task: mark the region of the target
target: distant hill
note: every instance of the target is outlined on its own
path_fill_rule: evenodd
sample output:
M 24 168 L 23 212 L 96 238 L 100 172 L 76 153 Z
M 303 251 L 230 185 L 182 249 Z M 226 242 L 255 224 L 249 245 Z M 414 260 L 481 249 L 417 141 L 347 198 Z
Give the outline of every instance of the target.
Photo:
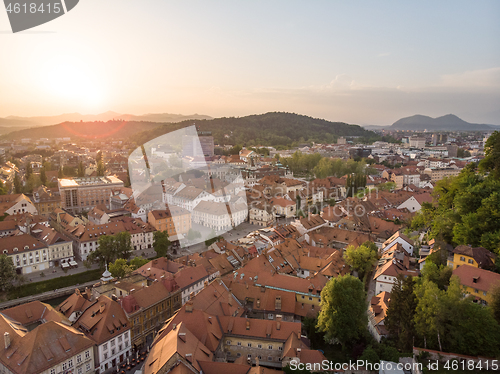
M 179 122 L 191 119 L 211 119 L 212 117 L 204 115 L 195 114 L 191 115 L 172 114 L 166 113 L 140 115 L 122 114 L 111 111 L 95 115 L 83 115 L 79 113 L 68 113 L 55 116 L 45 116 L 27 117 L 9 116 L 4 118 L 0 118 L 0 126 L 11 127 L 29 127 L 44 126 L 58 124 L 65 122 L 77 122 L 82 121 L 86 122 L 99 121 L 121 120 L 136 121 L 167 122 Z
M 403 118 L 395 122 L 390 128 L 396 130 L 411 130 L 422 131 L 427 129 L 429 131 L 435 130 L 448 131 L 488 131 L 496 129 L 497 126 L 485 124 L 479 124 L 469 123 L 452 114 L 450 114 L 435 118 L 422 115 L 416 115 L 409 117 Z
M 141 144 L 167 133 L 187 126 L 196 125 L 200 130 L 211 131 L 216 143 L 262 145 L 289 145 L 293 143 L 303 143 L 308 141 L 325 142 L 334 142 L 338 136 L 356 136 L 374 140 L 379 139 L 376 134 L 357 125 L 351 125 L 340 122 L 333 122 L 290 113 L 279 113 L 275 112 L 258 115 L 235 118 L 193 119 L 180 122 L 170 123 L 139 121 L 134 120 L 130 121 L 121 120 L 99 121 L 65 122 L 57 125 L 38 127 L 12 132 L 2 136 L 1 139 L 8 140 L 16 140 L 24 138 L 59 138 L 64 137 L 93 139 L 98 138 L 128 138 L 132 141 Z
M 144 143 L 159 136 L 182 127 L 195 124 L 201 131 L 212 131 L 215 143 L 226 144 L 269 145 L 273 146 L 282 145 L 286 146 L 295 143 L 303 143 L 307 141 L 326 142 L 334 142 L 338 136 L 357 136 L 372 139 L 379 138 L 376 134 L 357 125 L 352 125 L 340 122 L 334 122 L 291 113 L 277 112 L 271 112 L 266 114 L 227 118 L 226 117 L 207 120 L 186 121 L 175 124 L 163 125 L 153 130 L 140 133 L 133 140 L 138 143 Z
M 81 139 L 86 138 L 90 139 L 101 138 L 120 138 L 122 139 L 131 137 L 143 131 L 154 129 L 164 124 L 153 122 L 123 121 L 111 121 L 103 122 L 99 121 L 87 122 L 65 122 L 57 125 L 45 126 L 10 132 L 0 137 L 3 140 L 17 140 L 25 138 L 37 139 L 40 138 L 47 138 L 51 139 L 55 138 L 70 137 L 73 139 L 79 138 Z

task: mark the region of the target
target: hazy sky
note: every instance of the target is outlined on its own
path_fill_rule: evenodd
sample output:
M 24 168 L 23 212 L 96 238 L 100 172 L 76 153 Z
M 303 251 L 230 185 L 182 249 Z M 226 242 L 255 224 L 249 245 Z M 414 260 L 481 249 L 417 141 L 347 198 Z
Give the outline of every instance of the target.
M 109 110 L 135 114 L 166 112 L 188 114 L 197 113 L 215 116 L 240 116 L 271 111 L 288 111 L 336 121 L 365 124 L 390 124 L 402 117 L 418 114 L 437 116 L 454 113 L 469 121 L 500 124 L 500 1 L 395 1 L 256 1 L 80 0 L 79 4 L 66 15 L 39 27 L 16 34 L 11 33 L 6 12 L 0 9 L 0 116 L 56 115 L 66 112 L 97 113 Z

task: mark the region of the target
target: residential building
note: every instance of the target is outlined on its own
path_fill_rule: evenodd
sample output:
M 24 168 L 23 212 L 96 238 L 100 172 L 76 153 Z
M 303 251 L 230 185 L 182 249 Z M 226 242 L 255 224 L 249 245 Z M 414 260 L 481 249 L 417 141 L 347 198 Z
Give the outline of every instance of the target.
M 390 302 L 391 293 L 384 291 L 371 298 L 370 305 L 368 311 L 368 315 L 369 319 L 368 324 L 368 328 L 373 337 L 380 343 L 380 342 L 383 337 L 388 337 L 388 331 L 385 325 L 385 319 Z
M 398 231 L 383 243 L 382 249 L 382 253 L 391 248 L 397 243 L 401 244 L 402 248 L 406 250 L 406 251 L 410 256 L 413 254 L 414 244 L 413 240 L 410 239 L 400 231 Z
M 479 302 L 484 305 L 491 303 L 492 299 L 492 292 L 495 288 L 500 287 L 500 274 L 472 266 L 468 265 L 457 266 L 453 271 L 453 275 L 458 277 L 460 280 L 460 284 L 464 287 L 466 292 L 473 296 L 475 301 Z
M 94 350 L 94 342 L 68 324 L 66 319 L 57 312 L 49 305 L 38 302 L 33 302 L 2 311 L 0 315 L 0 333 L 4 338 L 4 349 L 0 351 L 0 372 L 16 374 L 31 374 L 35 373 L 46 374 L 66 373 L 85 374 L 95 373 Z
M 158 231 L 166 231 L 171 238 L 175 236 L 186 235 L 191 228 L 192 221 L 191 220 L 191 212 L 185 209 L 170 204 L 166 210 L 153 210 L 148 213 L 148 222 Z
M 454 249 L 452 253 L 452 257 L 449 257 L 447 264 L 450 267 L 454 270 L 460 266 L 465 265 L 473 266 L 474 267 L 489 270 L 494 270 L 495 266 L 496 259 L 496 255 L 488 250 L 482 247 L 473 247 L 469 245 L 459 245 Z
M 192 215 L 193 223 L 202 225 L 211 228 L 216 232 L 229 230 L 237 226 L 246 220 L 248 215 L 248 209 L 247 205 L 242 203 L 236 204 L 232 204 L 220 202 L 206 201 L 202 201 L 192 210 Z
M 93 341 L 96 347 L 97 358 L 96 363 L 97 372 L 104 372 L 109 369 L 114 369 L 119 363 L 124 363 L 131 354 L 132 350 L 130 330 L 131 328 L 124 311 L 119 303 L 106 296 L 102 295 L 91 303 L 79 316 L 73 324 L 73 326 L 84 333 L 89 339 Z
M 441 180 L 447 177 L 450 177 L 459 175 L 461 171 L 461 169 L 448 168 L 426 168 L 425 170 L 424 168 L 424 173 L 429 175 L 431 177 L 431 181 L 434 182 Z
M 125 312 L 131 328 L 131 341 L 132 347 L 137 348 L 151 343 L 155 334 L 160 328 L 163 322 L 172 317 L 178 309 L 182 306 L 181 291 L 171 276 L 168 278 L 163 278 L 147 287 L 131 291 L 130 294 L 120 299 L 120 304 Z
M 39 214 L 43 216 L 48 217 L 50 213 L 59 208 L 61 208 L 61 196 L 58 191 L 53 191 L 44 186 L 40 186 L 38 189 L 33 192 L 33 202 Z
M 10 194 L 8 195 L 0 195 L 0 216 L 9 215 L 15 215 L 25 213 L 30 213 L 35 215 L 39 214 L 35 206 L 32 202 L 26 195 L 22 194 Z
M 18 274 L 28 274 L 34 271 L 41 271 L 49 269 L 49 249 L 47 244 L 27 234 L 20 234 L 22 235 L 0 237 L 0 246 L 1 254 L 5 254 L 12 258 L 13 263 L 17 270 Z
M 59 179 L 58 182 L 62 203 L 62 208 L 72 213 L 78 213 L 87 212 L 97 205 L 102 204 L 109 208 L 110 204 L 110 197 L 115 189 L 123 187 L 123 181 L 114 176 L 104 176 L 102 177 L 86 177 L 67 179 Z
M 424 193 L 415 193 L 411 196 L 404 202 L 397 207 L 397 209 L 404 209 L 404 208 L 408 209 L 408 211 L 412 213 L 420 211 L 424 202 L 428 203 L 432 203 L 433 199 L 430 193 L 426 192 L 422 192 Z
M 419 148 L 424 148 L 425 146 L 425 141 L 426 141 L 424 137 L 419 137 L 411 136 L 409 139 L 409 143 L 410 147 Z
M 409 254 L 400 243 L 394 243 L 391 247 L 387 248 L 383 253 L 376 270 L 373 279 L 376 283 L 375 290 L 375 296 L 384 291 L 385 291 L 390 293 L 399 276 L 418 276 L 419 272 L 410 268 Z
M 31 229 L 31 235 L 33 236 L 45 244 L 48 248 L 49 267 L 57 267 L 64 263 L 74 262 L 73 243 L 70 238 L 56 231 L 52 228 L 39 224 L 38 224 Z
M 273 223 L 275 218 L 273 212 L 272 205 L 267 201 L 265 200 L 260 202 L 252 202 L 251 206 L 249 210 L 249 222 L 254 225 L 265 227 L 269 226 Z

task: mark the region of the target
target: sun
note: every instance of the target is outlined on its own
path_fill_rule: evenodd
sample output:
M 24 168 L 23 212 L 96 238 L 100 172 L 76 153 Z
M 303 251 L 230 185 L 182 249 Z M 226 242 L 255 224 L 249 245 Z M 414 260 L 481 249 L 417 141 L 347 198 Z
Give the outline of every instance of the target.
M 68 56 L 58 56 L 57 58 L 53 58 L 48 61 L 43 72 L 44 81 L 43 86 L 48 95 L 52 95 L 58 100 L 84 106 L 98 106 L 102 104 L 104 100 L 104 92 L 102 84 L 98 78 L 97 74 L 93 71 L 91 66 L 86 64 L 81 60 Z

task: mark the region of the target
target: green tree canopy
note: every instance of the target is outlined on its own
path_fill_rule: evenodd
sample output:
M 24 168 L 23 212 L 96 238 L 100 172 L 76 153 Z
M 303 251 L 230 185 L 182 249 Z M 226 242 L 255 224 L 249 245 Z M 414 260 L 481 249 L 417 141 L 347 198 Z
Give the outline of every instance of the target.
M 359 279 L 348 274 L 348 275 L 330 279 L 321 292 L 321 309 L 318 318 L 318 327 L 319 331 L 325 332 L 325 340 L 338 340 L 344 349 L 357 341 L 365 333 L 367 324 L 366 301 L 366 297 L 363 284 Z
M 40 173 L 40 180 L 42 184 L 43 185 L 47 186 L 47 181 L 48 181 L 46 173 L 45 168 L 41 168 Z
M 155 231 L 153 235 L 154 239 L 154 249 L 159 257 L 167 257 L 168 252 L 171 244 L 169 238 L 167 231 Z
M 84 177 L 85 175 L 85 168 L 82 161 L 80 161 L 78 166 L 77 175 L 79 177 Z
M 106 263 L 110 264 L 118 259 L 128 259 L 130 256 L 132 251 L 131 236 L 127 231 L 118 233 L 115 235 L 104 235 L 98 238 L 98 248 L 90 254 L 87 259 L 91 263 L 98 263 L 102 268 Z
M 496 131 L 491 135 L 490 135 L 485 144 L 485 158 L 480 162 L 479 166 L 482 171 L 491 172 L 496 179 L 500 179 L 500 131 Z
M 356 248 L 352 245 L 347 247 L 344 253 L 344 258 L 347 264 L 357 271 L 360 279 L 364 278 L 365 274 L 369 273 L 377 261 L 378 259 L 378 250 L 375 244 L 369 241 L 367 241 L 360 246 Z
M 121 258 L 117 258 L 114 263 L 112 263 L 108 266 L 108 270 L 111 272 L 112 276 L 118 278 L 122 278 L 128 275 L 133 271 L 132 267 L 128 264 L 127 265 L 127 260 Z
M 415 280 L 410 276 L 407 277 L 399 276 L 391 291 L 390 302 L 384 323 L 389 331 L 391 336 L 396 340 L 396 344 L 398 348 L 406 352 L 411 351 L 413 344 L 413 339 L 416 333 L 415 328 L 414 317 L 417 304 L 417 299 L 414 290 Z
M 0 254 L 0 290 L 6 291 L 12 288 L 13 282 L 17 277 L 15 267 L 13 263 L 12 258 L 4 254 Z

